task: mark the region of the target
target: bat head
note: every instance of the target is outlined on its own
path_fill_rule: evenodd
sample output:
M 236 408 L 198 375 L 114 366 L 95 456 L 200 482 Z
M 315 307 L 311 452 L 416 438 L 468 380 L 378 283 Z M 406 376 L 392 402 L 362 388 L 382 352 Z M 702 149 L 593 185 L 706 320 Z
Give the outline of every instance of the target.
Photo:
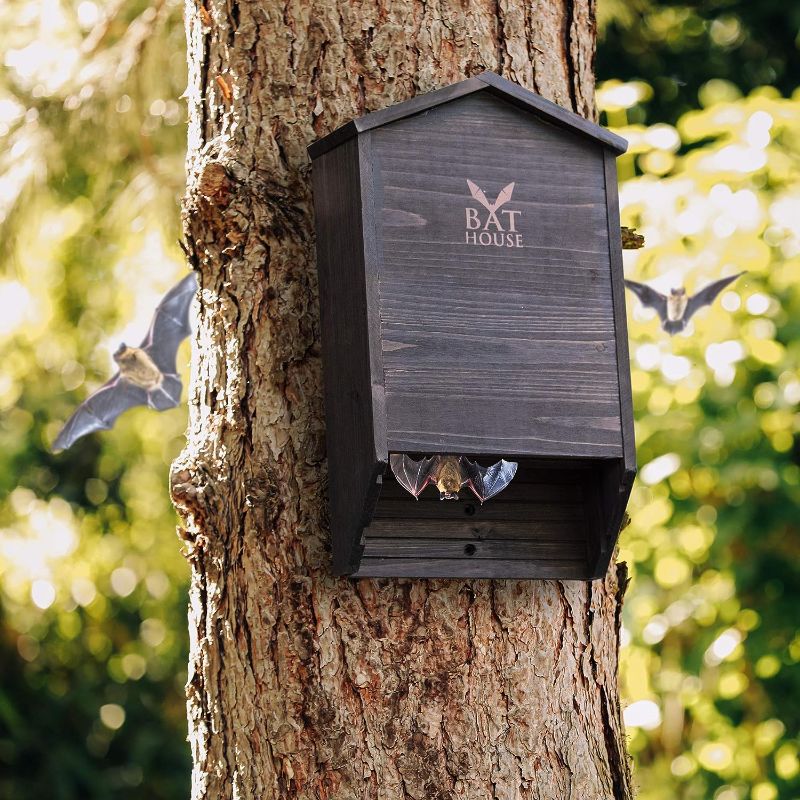
M 686 295 L 686 290 L 683 286 L 679 288 L 674 288 L 670 290 L 671 296 L 678 298 Z
M 130 361 L 135 349 L 130 347 L 123 343 L 122 342 L 112 356 L 115 362 L 120 365 Z

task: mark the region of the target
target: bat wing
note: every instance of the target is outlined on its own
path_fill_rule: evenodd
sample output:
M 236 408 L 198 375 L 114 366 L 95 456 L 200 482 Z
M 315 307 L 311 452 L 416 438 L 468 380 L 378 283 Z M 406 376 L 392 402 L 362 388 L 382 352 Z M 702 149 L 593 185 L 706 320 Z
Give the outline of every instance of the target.
M 667 321 L 667 300 L 666 296 L 661 294 L 647 285 L 626 279 L 624 282 L 626 287 L 633 292 L 644 306 L 654 309 L 658 314 L 662 322 Z
M 147 392 L 124 379 L 118 374 L 94 393 L 82 403 L 65 424 L 53 443 L 52 450 L 56 452 L 68 449 L 78 439 L 97 430 L 106 430 L 111 428 L 119 415 L 128 409 L 140 405 L 147 405 Z
M 483 468 L 478 464 L 462 457 L 461 462 L 467 476 L 467 482 L 473 492 L 477 496 L 481 503 L 498 494 L 505 489 L 514 477 L 518 466 L 516 462 L 502 460 L 487 468 Z
M 163 411 L 180 405 L 182 386 L 180 378 L 176 375 L 165 374 L 162 378 L 160 385 L 153 389 L 147 391 L 147 404 L 151 407 L 159 411 Z
M 688 321 L 692 315 L 698 311 L 701 307 L 711 304 L 721 292 L 725 288 L 739 278 L 744 272 L 721 279 L 711 283 L 689 298 L 684 315 L 684 320 Z
M 417 498 L 422 491 L 434 478 L 433 473 L 439 458 L 435 457 L 415 461 L 407 456 L 399 454 L 390 454 L 390 465 L 393 473 L 401 486 Z
M 468 186 L 472 197 L 480 203 L 488 210 L 492 210 L 492 206 L 489 202 L 484 193 L 474 182 L 469 179 L 467 179 Z
M 492 208 L 495 211 L 511 200 L 512 195 L 515 184 L 514 181 L 502 189 L 498 195 Z
M 176 374 L 176 356 L 179 345 L 191 332 L 189 321 L 189 309 L 198 287 L 196 274 L 190 273 L 171 289 L 167 293 L 157 307 L 149 330 L 141 346 L 163 374 Z

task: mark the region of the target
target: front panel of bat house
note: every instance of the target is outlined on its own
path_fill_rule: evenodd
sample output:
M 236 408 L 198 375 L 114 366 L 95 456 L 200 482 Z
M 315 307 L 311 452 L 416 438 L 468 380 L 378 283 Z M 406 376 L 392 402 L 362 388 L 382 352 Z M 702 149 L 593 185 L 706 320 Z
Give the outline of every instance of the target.
M 354 122 L 312 146 L 322 316 L 334 570 L 357 576 L 558 578 L 587 579 L 605 574 L 635 471 L 614 159 L 625 144 L 607 132 L 489 73 Z M 488 467 L 502 459 L 518 464 L 513 480 L 482 504 L 469 461 Z M 431 479 L 416 500 L 389 466 L 392 454 L 413 471 Z M 460 471 L 458 499 L 439 500 L 447 465 Z

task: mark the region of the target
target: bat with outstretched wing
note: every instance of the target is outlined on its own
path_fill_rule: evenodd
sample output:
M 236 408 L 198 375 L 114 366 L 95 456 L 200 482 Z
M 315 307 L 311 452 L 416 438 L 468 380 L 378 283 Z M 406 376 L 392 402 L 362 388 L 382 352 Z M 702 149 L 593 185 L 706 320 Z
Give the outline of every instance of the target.
M 743 272 L 710 283 L 694 295 L 689 296 L 684 288 L 674 288 L 665 296 L 648 285 L 625 279 L 625 286 L 635 294 L 643 305 L 656 311 L 660 319 L 663 330 L 671 335 L 681 332 L 685 329 L 692 316 L 703 306 L 710 305 L 723 290 L 745 273 Z
M 440 499 L 458 499 L 461 488 L 467 486 L 482 503 L 501 492 L 511 481 L 516 474 L 517 463 L 501 460 L 487 469 L 463 456 L 438 455 L 416 461 L 403 454 L 390 454 L 390 465 L 393 473 L 400 484 L 417 499 L 428 484 L 436 485 L 440 493 Z
M 467 476 L 467 484 L 482 503 L 501 492 L 513 479 L 517 470 L 517 463 L 504 460 L 499 461 L 487 468 L 483 468 L 478 464 L 462 457 L 462 466 Z
M 176 366 L 177 349 L 190 332 L 189 309 L 197 289 L 197 278 L 192 272 L 169 290 L 157 307 L 147 334 L 138 348 L 122 344 L 112 356 L 120 369 L 111 379 L 82 403 L 66 423 L 52 445 L 53 452 L 58 452 L 68 448 L 78 439 L 94 431 L 111 429 L 120 414 L 132 407 L 145 405 L 160 411 L 179 405 L 182 385 Z

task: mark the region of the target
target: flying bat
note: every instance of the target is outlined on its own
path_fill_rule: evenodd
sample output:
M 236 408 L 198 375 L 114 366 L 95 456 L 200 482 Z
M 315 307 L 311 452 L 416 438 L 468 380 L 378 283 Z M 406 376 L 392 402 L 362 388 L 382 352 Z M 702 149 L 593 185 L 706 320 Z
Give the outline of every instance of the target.
M 435 485 L 439 491 L 441 500 L 454 500 L 459 498 L 459 491 L 466 485 L 482 503 L 501 492 L 512 481 L 517 469 L 517 463 L 502 460 L 487 468 L 482 467 L 463 456 L 437 455 L 417 461 L 403 454 L 390 454 L 390 464 L 392 471 L 400 484 L 418 500 L 419 495 L 429 483 Z
M 130 408 L 140 405 L 145 405 L 160 411 L 179 406 L 182 386 L 176 365 L 176 357 L 179 344 L 190 334 L 189 309 L 198 286 L 196 275 L 192 272 L 166 293 L 156 309 L 149 330 L 139 347 L 133 347 L 122 343 L 113 355 L 119 370 L 111 379 L 82 403 L 66 423 L 52 445 L 53 452 L 58 452 L 68 448 L 78 439 L 92 432 L 112 428 L 118 416 Z
M 661 321 L 662 329 L 671 335 L 681 332 L 686 328 L 690 319 L 700 308 L 713 302 L 723 289 L 745 273 L 744 272 L 718 280 L 709 284 L 692 296 L 688 295 L 685 288 L 673 288 L 668 295 L 664 295 L 649 286 L 626 279 L 625 286 L 633 292 L 644 306 L 656 310 Z

